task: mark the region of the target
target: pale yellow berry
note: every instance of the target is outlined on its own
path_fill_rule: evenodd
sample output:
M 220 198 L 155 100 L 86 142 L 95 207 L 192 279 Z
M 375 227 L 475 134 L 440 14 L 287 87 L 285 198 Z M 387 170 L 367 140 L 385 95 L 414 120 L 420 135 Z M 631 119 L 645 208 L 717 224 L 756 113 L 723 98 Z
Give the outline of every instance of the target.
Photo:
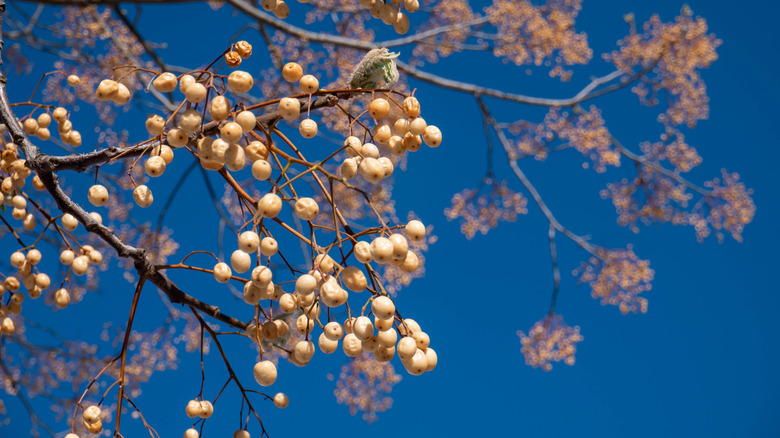
M 332 271 L 335 265 L 335 261 L 327 254 L 318 254 L 314 260 L 314 266 L 319 268 L 322 272 L 326 273 Z
M 251 230 L 243 232 L 239 235 L 238 242 L 239 249 L 244 252 L 250 254 L 256 253 L 260 243 L 259 237 L 257 233 Z
M 419 1 L 417 0 L 404 0 L 404 7 L 407 11 L 411 13 L 415 12 L 420 9 L 419 8 Z
M 80 77 L 74 74 L 67 76 L 67 84 L 74 87 L 79 85 L 81 81 L 80 82 Z
M 405 151 L 405 147 L 404 145 L 403 138 L 399 136 L 395 135 L 390 138 L 388 142 L 388 148 L 392 154 L 397 155 L 403 155 Z
M 49 277 L 46 273 L 38 273 L 35 277 L 35 285 L 39 287 L 39 288 L 43 290 L 48 288 L 50 286 L 51 282 L 50 278 Z
M 415 136 L 423 134 L 427 125 L 426 121 L 422 117 L 418 117 L 410 122 L 409 129 L 410 133 Z
M 380 152 L 377 146 L 371 143 L 367 143 L 362 145 L 360 151 L 362 157 L 367 157 L 377 159 L 380 157 Z
M 329 277 L 322 285 L 320 288 L 320 298 L 322 303 L 331 308 L 335 308 L 344 304 L 348 299 L 348 292 L 339 286 L 334 277 Z
M 30 213 L 28 213 L 23 219 L 23 226 L 25 230 L 30 231 L 34 229 L 36 225 L 36 220 L 34 216 Z
M 312 358 L 315 352 L 315 348 L 313 343 L 311 341 L 301 340 L 295 345 L 294 352 L 295 357 L 298 361 L 303 362 L 309 362 Z
M 415 341 L 417 345 L 417 348 L 424 350 L 429 346 L 430 342 L 430 338 L 425 332 L 421 331 L 415 331 L 412 335 L 412 337 Z
M 318 124 L 313 120 L 308 118 L 301 121 L 299 125 L 299 131 L 302 136 L 307 139 L 313 138 L 317 134 L 318 130 Z
M 70 295 L 67 289 L 61 288 L 56 291 L 54 295 L 54 301 L 56 306 L 61 309 L 65 308 L 69 305 L 70 299 Z
M 14 267 L 19 268 L 25 263 L 26 259 L 26 258 L 25 254 L 19 251 L 15 251 L 17 252 L 12 253 L 10 259 L 11 265 Z
M 364 241 L 361 241 L 354 245 L 354 253 L 357 260 L 362 263 L 368 263 L 373 260 L 373 256 L 371 255 L 370 244 Z
M 260 249 L 261 253 L 265 256 L 272 256 L 277 253 L 278 249 L 278 245 L 276 240 L 271 237 L 264 237 L 261 241 L 260 245 Z
M 254 377 L 258 384 L 262 386 L 269 386 L 273 384 L 276 380 L 277 376 L 277 371 L 276 367 L 273 362 L 266 360 L 259 362 L 254 366 L 253 371 Z
M 234 70 L 228 77 L 228 86 L 232 91 L 241 93 L 245 93 L 251 90 L 253 84 L 253 80 L 252 75 L 247 72 L 239 70 Z
M 245 167 L 246 163 L 246 158 L 244 150 L 240 145 L 236 144 L 230 144 L 228 148 L 225 153 L 224 157 L 225 165 L 229 170 L 235 171 L 239 171 Z
M 89 267 L 89 259 L 87 255 L 82 255 L 75 258 L 71 265 L 73 272 L 77 275 L 84 275 Z
M 272 193 L 268 193 L 261 198 L 258 202 L 258 212 L 262 217 L 267 218 L 273 218 L 277 216 L 281 210 L 282 206 L 281 198 L 277 195 Z
M 202 418 L 208 418 L 212 415 L 214 410 L 211 402 L 204 400 L 200 401 L 201 407 L 201 412 L 199 416 Z
M 187 100 L 192 103 L 196 103 L 200 102 L 204 100 L 207 94 L 207 89 L 203 84 L 199 83 L 194 83 L 189 85 L 184 92 Z
M 220 132 L 222 139 L 229 143 L 237 143 L 241 138 L 243 134 L 243 130 L 239 124 L 235 122 L 229 122 L 220 127 Z
M 58 126 L 58 132 L 60 132 L 60 134 L 70 133 L 72 131 L 73 125 L 71 121 L 69 120 L 63 120 L 65 121 L 59 123 Z
M 395 21 L 397 12 L 397 8 L 390 3 L 386 3 L 380 10 L 380 18 L 384 24 L 388 25 L 392 25 Z
M 57 107 L 52 113 L 52 117 L 57 123 L 61 123 L 65 121 L 67 118 L 68 114 L 66 109 L 62 107 Z
M 418 220 L 410 220 L 405 227 L 405 233 L 408 238 L 412 241 L 418 242 L 424 240 L 426 231 L 425 226 Z
M 381 98 L 376 98 L 370 103 L 369 108 L 369 113 L 374 119 L 378 120 L 383 118 L 387 116 L 390 110 L 390 106 L 389 102 L 385 99 Z
M 278 0 L 262 0 L 261 3 L 262 8 L 267 11 L 273 11 L 276 6 Z
M 169 72 L 165 72 L 155 78 L 152 83 L 153 86 L 157 91 L 165 93 L 174 91 L 178 84 L 177 78 L 174 74 Z
M 44 140 L 44 141 L 49 139 L 51 135 L 50 130 L 47 128 L 42 128 L 38 127 L 40 128 L 36 131 L 36 135 L 37 135 L 39 139 Z
M 119 84 L 115 81 L 108 79 L 103 79 L 99 84 L 96 90 L 95 95 L 97 99 L 102 101 L 111 100 L 118 92 L 119 88 Z
M 214 266 L 213 270 L 213 274 L 216 280 L 221 283 L 225 283 L 229 281 L 232 274 L 230 267 L 224 262 L 219 262 Z
M 154 198 L 151 190 L 145 185 L 138 185 L 133 191 L 133 198 L 137 205 L 143 208 L 149 207 L 153 202 Z
M 380 157 L 378 160 L 384 171 L 384 178 L 387 178 L 393 174 L 394 170 L 394 166 L 391 160 L 387 157 Z
M 96 223 L 101 224 L 102 224 L 102 217 L 99 213 L 95 212 L 90 212 L 89 215 Z
M 263 181 L 267 180 L 271 176 L 272 172 L 272 168 L 269 162 L 262 159 L 259 159 L 254 162 L 252 166 L 252 173 L 254 178 L 258 180 Z
M 378 318 L 387 320 L 393 318 L 395 311 L 395 306 L 393 302 L 389 297 L 385 296 L 379 296 L 374 299 L 372 303 L 372 313 Z
M 253 283 L 251 281 L 244 284 L 243 293 L 243 298 L 246 303 L 252 305 L 258 304 L 261 299 L 261 295 L 263 295 L 263 291 Z
M 225 155 L 230 145 L 230 144 L 223 140 L 217 137 L 211 144 L 211 153 L 212 151 L 211 159 L 216 162 L 224 164 L 225 159 Z
M 60 260 L 61 264 L 65 265 L 69 265 L 74 261 L 75 255 L 73 251 L 69 249 L 66 249 L 61 252 L 60 256 Z
M 74 130 L 72 130 L 69 135 L 69 141 L 72 146 L 77 147 L 81 145 L 82 144 L 82 140 L 81 135 L 78 131 Z
M 259 141 L 252 141 L 246 146 L 245 151 L 247 157 L 253 162 L 263 159 L 264 160 L 268 157 L 269 151 L 265 144 Z
M 275 405 L 279 408 L 285 408 L 289 405 L 289 400 L 288 396 L 283 393 L 278 393 L 273 397 L 273 401 Z
M 30 249 L 27 254 L 26 259 L 33 265 L 35 265 L 39 263 L 42 257 L 41 252 L 37 249 Z
M 355 157 L 361 155 L 362 146 L 362 142 L 357 137 L 353 136 L 348 136 L 344 143 L 346 153 L 350 157 Z
M 414 355 L 418 349 L 415 339 L 407 336 L 402 338 L 398 343 L 397 348 L 397 352 L 402 361 L 410 360 Z
M 101 419 L 101 410 L 97 405 L 92 405 L 85 409 L 82 416 L 83 420 L 87 423 L 94 423 Z
M 298 99 L 287 97 L 281 99 L 278 106 L 278 110 L 280 114 L 284 119 L 288 120 L 292 120 L 297 118 L 300 114 L 300 102 Z
M 411 334 L 421 330 L 419 324 L 414 320 L 410 318 L 404 319 L 402 324 L 399 325 L 399 333 L 403 336 L 410 336 Z
M 389 362 L 395 355 L 396 350 L 394 346 L 389 347 L 385 347 L 380 345 L 378 349 L 372 354 L 377 362 Z
M 305 93 L 310 93 L 308 94 L 315 93 L 319 88 L 319 82 L 317 78 L 312 75 L 304 75 L 300 80 L 299 85 L 301 90 Z
M 103 421 L 99 420 L 94 423 L 90 423 L 82 422 L 82 423 L 87 431 L 88 432 L 92 434 L 99 434 L 102 430 L 102 422 Z
M 285 313 L 290 313 L 294 310 L 297 305 L 295 297 L 291 294 L 285 293 L 280 297 L 279 302 L 280 309 Z
M 397 258 L 403 261 L 406 257 L 408 250 L 408 242 L 406 238 L 402 235 L 397 233 L 393 233 L 389 238 L 389 239 L 393 245 L 393 258 Z
M 217 96 L 211 100 L 209 107 L 209 114 L 212 119 L 219 121 L 224 120 L 228 117 L 230 113 L 231 105 L 230 101 L 224 96 Z
M 289 16 L 290 10 L 288 5 L 282 0 L 278 0 L 277 4 L 272 13 L 277 17 L 281 19 L 285 19 Z
M 419 260 L 416 254 L 412 251 L 408 251 L 405 259 L 400 266 L 402 271 L 411 273 L 417 270 L 419 266 Z
M 429 146 L 433 148 L 437 147 L 441 144 L 442 138 L 442 134 L 439 128 L 433 125 L 428 125 L 424 130 L 422 137 L 424 142 Z
M 392 135 L 392 130 L 388 124 L 380 124 L 375 126 L 372 134 L 375 141 L 380 144 L 387 144 Z
M 300 65 L 294 62 L 289 63 L 285 64 L 282 70 L 282 75 L 285 80 L 292 83 L 297 81 L 301 79 L 303 75 L 303 71 Z
M 384 347 L 394 347 L 397 340 L 398 334 L 392 327 L 387 330 L 377 332 L 376 339 L 379 344 Z M 386 321 L 381 319 L 380 319 L 380 321 Z
M 241 127 L 243 132 L 248 132 L 253 131 L 257 123 L 256 115 L 250 111 L 241 111 L 235 118 L 236 123 L 238 123 Z
M 407 371 L 408 372 L 413 375 L 419 375 L 426 371 L 428 368 L 427 358 L 425 352 L 419 349 L 417 349 L 410 359 L 405 360 L 404 361 L 402 357 L 402 363 Z
M 427 367 L 426 371 L 432 371 L 436 366 L 438 362 L 438 358 L 436 353 L 432 348 L 429 348 L 425 349 L 425 354 L 427 361 Z
M 32 118 L 27 118 L 23 123 L 23 128 L 25 132 L 29 135 L 34 135 L 37 131 L 39 127 L 36 119 Z
M 186 415 L 191 418 L 197 417 L 201 415 L 202 410 L 202 406 L 198 400 L 190 400 L 186 406 L 185 411 Z
M 189 137 L 186 131 L 182 129 L 177 128 L 171 129 L 166 133 L 166 139 L 169 146 L 176 148 L 183 147 L 187 145 L 189 141 Z
M 329 339 L 324 332 L 319 335 L 318 341 L 318 345 L 321 351 L 326 354 L 330 354 L 336 351 L 338 347 L 338 341 Z
M 357 162 L 355 158 L 346 158 L 342 163 L 340 167 L 340 171 L 342 176 L 347 179 L 351 179 L 356 175 L 358 170 L 358 166 Z
M 369 12 L 372 17 L 377 19 L 381 17 L 381 15 L 384 4 L 381 0 L 376 0 L 370 7 Z
M 381 332 L 391 330 L 395 321 L 394 318 L 384 319 L 379 318 L 375 316 L 374 321 L 374 325 L 378 332 Z
M 261 287 L 271 282 L 273 276 L 272 272 L 268 267 L 260 265 L 255 267 L 252 271 L 251 276 L 252 281 L 256 286 Z
M 131 99 L 131 94 L 128 88 L 122 83 L 118 83 L 118 88 L 117 93 L 110 99 L 117 105 L 122 105 L 127 103 Z
M 165 126 L 165 119 L 158 115 L 150 115 L 147 119 L 145 123 L 147 131 L 152 135 L 155 136 L 161 135 L 163 133 Z
M 159 156 L 152 156 L 145 162 L 144 168 L 147 174 L 152 177 L 159 177 L 164 173 L 166 165 L 164 159 Z
M 402 35 L 407 33 L 410 28 L 410 22 L 408 16 L 402 12 L 397 12 L 395 20 L 393 24 L 394 29 L 397 33 Z
M 200 130 L 202 121 L 201 114 L 198 110 L 190 109 L 183 112 L 180 117 L 179 121 L 179 125 L 181 129 L 190 134 L 194 134 Z
M 361 344 L 363 351 L 371 353 L 375 352 L 379 348 L 381 347 L 374 335 L 371 335 L 370 337 L 364 340 L 361 340 Z
M 360 316 L 354 321 L 352 328 L 353 332 L 357 338 L 361 340 L 361 341 L 366 340 L 372 336 L 374 328 L 372 322 L 368 317 L 364 316 Z
M 188 428 L 184 433 L 183 438 L 200 438 L 199 433 L 196 429 L 192 428 Z
M 245 273 L 250 269 L 251 265 L 251 257 L 247 253 L 240 250 L 237 250 L 232 253 L 231 258 L 231 265 L 237 273 Z
M 344 333 L 342 326 L 338 322 L 332 321 L 325 325 L 323 331 L 323 335 L 328 339 L 333 341 L 337 341 L 342 338 Z
M 308 221 L 312 220 L 318 215 L 319 211 L 319 207 L 316 201 L 312 198 L 304 197 L 297 200 L 294 206 L 294 212 L 300 219 Z
M 362 352 L 362 342 L 358 339 L 354 333 L 348 333 L 344 338 L 342 342 L 342 347 L 345 354 L 349 357 L 355 357 L 359 356 Z
M 317 279 L 313 276 L 309 274 L 304 274 L 296 279 L 295 290 L 298 294 L 303 295 L 309 295 L 313 293 L 317 286 Z
M 94 184 L 96 185 L 91 186 L 88 192 L 88 199 L 91 204 L 97 207 L 105 205 L 109 198 L 109 193 L 105 186 L 98 184 Z
M 192 75 L 186 74 L 180 78 L 179 83 L 179 88 L 180 92 L 185 93 L 186 89 L 190 86 L 196 83 L 196 80 Z
M 361 162 L 359 166 L 359 170 L 362 177 L 367 181 L 372 183 L 376 183 L 382 180 L 384 176 L 384 169 L 381 164 L 377 159 L 369 157 L 365 157 Z
M 26 215 L 27 214 L 27 210 L 22 208 L 13 208 L 12 213 L 12 217 L 15 219 L 19 220 L 23 219 Z
M 155 146 L 152 151 L 151 155 L 158 155 L 162 157 L 165 161 L 166 165 L 172 162 L 174 156 L 172 148 L 167 145 L 163 145 L 159 146 Z
M 342 280 L 345 286 L 349 289 L 355 292 L 361 292 L 366 289 L 367 284 L 367 280 L 362 270 L 358 268 L 353 266 L 349 266 L 342 271 Z
M 239 429 L 241 430 L 236 430 L 233 435 L 233 438 L 252 438 L 247 430 Z
M 374 260 L 381 264 L 385 264 L 390 262 L 393 253 L 394 247 L 391 241 L 384 237 L 378 237 L 372 241 L 370 247 L 371 255 Z

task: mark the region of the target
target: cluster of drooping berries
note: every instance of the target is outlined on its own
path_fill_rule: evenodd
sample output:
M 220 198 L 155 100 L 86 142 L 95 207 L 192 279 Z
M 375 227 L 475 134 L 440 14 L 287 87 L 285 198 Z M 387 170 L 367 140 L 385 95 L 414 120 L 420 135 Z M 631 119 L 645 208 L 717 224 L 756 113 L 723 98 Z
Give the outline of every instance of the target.
M 369 10 L 372 17 L 380 19 L 384 24 L 391 25 L 398 34 L 403 34 L 407 33 L 410 27 L 409 17 L 401 11 L 402 7 L 409 13 L 414 13 L 420 8 L 419 0 L 359 0 L 360 6 Z
M 64 143 L 74 147 L 80 146 L 82 142 L 82 138 L 80 132 L 73 129 L 73 124 L 69 118 L 68 111 L 62 107 L 58 107 L 49 113 L 48 111 L 40 114 L 36 118 L 30 117 L 26 118 L 22 123 L 22 127 L 28 135 L 34 135 L 44 141 L 49 139 L 51 135 L 49 127 L 51 123 L 52 119 L 57 123 L 57 130 L 61 139 Z M 71 77 L 79 78 L 72 74 Z

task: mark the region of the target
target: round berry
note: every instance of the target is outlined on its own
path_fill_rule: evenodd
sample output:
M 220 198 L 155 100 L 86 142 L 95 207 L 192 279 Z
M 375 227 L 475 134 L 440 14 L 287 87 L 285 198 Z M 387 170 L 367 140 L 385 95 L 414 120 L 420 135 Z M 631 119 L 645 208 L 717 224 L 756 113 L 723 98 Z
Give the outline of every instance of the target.
M 410 220 L 405 227 L 405 233 L 408 238 L 413 241 L 417 242 L 422 241 L 425 237 L 426 230 L 424 225 L 418 220 Z
M 294 62 L 289 62 L 283 66 L 282 71 L 282 75 L 285 80 L 292 83 L 297 81 L 301 79 L 303 75 L 303 71 L 300 65 Z
M 362 263 L 368 263 L 373 260 L 373 256 L 372 256 L 369 242 L 361 241 L 354 245 L 354 253 L 357 260 Z
M 299 125 L 299 131 L 302 136 L 307 139 L 313 138 L 317 134 L 318 130 L 318 124 L 313 120 L 308 118 L 301 121 Z
M 281 210 L 282 206 L 281 198 L 277 195 L 272 193 L 268 193 L 261 198 L 258 202 L 258 212 L 262 217 L 269 218 L 273 218 L 277 216 Z
M 207 89 L 203 84 L 199 83 L 193 83 L 187 87 L 184 92 L 185 94 L 186 100 L 192 103 L 196 103 L 200 102 L 204 100 L 207 94 Z
M 284 119 L 288 120 L 292 120 L 297 118 L 300 114 L 300 102 L 298 99 L 287 97 L 281 99 L 278 106 L 278 110 L 280 114 Z
M 424 142 L 429 146 L 433 148 L 437 147 L 441 144 L 442 138 L 442 134 L 439 128 L 433 125 L 428 125 L 424 130 L 422 136 Z
M 420 106 L 419 102 L 417 98 L 413 96 L 408 96 L 410 97 L 405 98 L 403 102 L 403 112 L 406 117 L 412 119 L 420 116 Z
M 316 92 L 319 88 L 319 82 L 317 78 L 312 75 L 304 75 L 300 80 L 299 85 L 301 90 L 305 93 L 311 94 Z
M 367 284 L 367 280 L 363 272 L 358 268 L 353 266 L 349 266 L 342 271 L 342 280 L 345 286 L 349 289 L 355 292 L 361 292 L 366 289 Z
M 296 214 L 300 219 L 308 221 L 312 220 L 318 215 L 319 211 L 319 207 L 316 201 L 311 198 L 305 197 L 297 200 L 294 207 L 294 210 Z
M 191 75 L 187 74 L 184 74 L 179 81 L 179 88 L 180 92 L 185 93 L 186 89 L 190 86 L 196 83 L 196 79 Z
M 390 262 L 394 249 L 392 242 L 388 239 L 384 237 L 378 237 L 371 242 L 370 249 L 372 258 L 381 264 L 385 264 Z
M 165 120 L 161 116 L 157 115 L 151 115 L 147 118 L 146 123 L 146 128 L 149 133 L 154 136 L 157 136 L 162 134 L 164 130 L 165 126 Z
M 359 356 L 362 352 L 362 342 L 358 339 L 354 333 L 348 333 L 344 338 L 342 343 L 342 347 L 345 354 L 349 357 L 355 357 Z
M 62 107 L 57 107 L 52 113 L 52 117 L 57 123 L 61 123 L 65 121 L 67 118 L 68 114 L 66 109 Z
M 262 386 L 269 386 L 273 384 L 276 380 L 277 376 L 277 371 L 276 367 L 273 362 L 266 360 L 259 362 L 254 366 L 253 371 L 254 377 L 258 384 Z
M 386 117 L 390 110 L 390 106 L 389 102 L 385 99 L 381 98 L 377 98 L 372 101 L 369 106 L 369 113 L 374 119 L 378 120 Z
M 167 144 L 174 148 L 178 148 L 183 147 L 187 145 L 189 141 L 189 137 L 186 131 L 178 128 L 174 128 L 169 130 L 166 135 Z
M 203 399 L 200 403 L 201 407 L 201 412 L 199 416 L 202 418 L 209 418 L 213 413 L 213 406 L 211 402 L 204 400 Z
M 201 124 L 202 120 L 201 115 L 199 111 L 192 109 L 190 109 L 183 112 L 180 117 L 179 121 L 179 125 L 181 129 L 190 134 L 194 134 L 201 128 Z
M 209 107 L 209 114 L 212 119 L 219 121 L 224 120 L 228 117 L 230 113 L 231 105 L 230 101 L 224 96 L 217 96 L 211 100 Z
M 247 72 L 239 70 L 235 70 L 228 77 L 228 85 L 231 90 L 236 92 L 243 93 L 250 91 L 253 85 L 253 79 L 251 75 Z
M 372 183 L 376 183 L 380 181 L 384 176 L 384 169 L 380 162 L 376 158 L 366 157 L 361 162 L 359 166 L 359 170 L 362 177 L 367 181 Z
M 263 255 L 268 256 L 272 256 L 277 253 L 278 249 L 278 245 L 276 240 L 271 237 L 264 237 L 261 241 L 260 246 L 260 250 Z
M 146 172 L 149 176 L 154 177 L 159 177 L 164 173 L 166 166 L 165 162 L 163 158 L 159 156 L 153 156 L 146 160 L 144 167 Z
M 81 81 L 79 76 L 72 74 L 67 77 L 67 84 L 74 87 L 79 85 Z
M 426 122 L 422 117 L 418 117 L 410 122 L 409 128 L 411 134 L 416 136 L 424 133 L 427 126 Z
M 253 131 L 257 123 L 256 115 L 250 111 L 241 111 L 235 118 L 236 122 L 241 126 L 243 132 L 248 132 Z
M 340 340 L 344 334 L 342 326 L 338 322 L 332 321 L 325 325 L 323 333 L 327 339 L 334 341 Z
M 229 281 L 232 274 L 230 267 L 224 262 L 219 262 L 214 266 L 213 271 L 214 276 L 217 281 L 221 283 L 225 283 Z
M 155 78 L 152 83 L 153 86 L 157 91 L 165 93 L 174 91 L 178 85 L 176 76 L 172 73 L 168 72 L 165 72 Z
M 250 230 L 251 231 L 246 231 L 240 234 L 238 240 L 238 245 L 240 250 L 248 254 L 256 253 L 260 243 L 259 237 L 257 233 Z
M 395 306 L 393 302 L 389 297 L 385 296 L 378 296 L 373 300 L 372 305 L 372 313 L 378 318 L 386 320 L 394 317 L 395 311 Z
M 91 204 L 97 207 L 105 205 L 109 198 L 109 194 L 105 186 L 98 184 L 91 186 L 88 192 L 88 198 Z
M 229 122 L 220 127 L 220 133 L 223 140 L 229 143 L 237 143 L 241 138 L 243 134 L 243 130 L 239 124 L 235 122 Z
M 202 406 L 198 400 L 190 400 L 185 408 L 185 412 L 188 417 L 192 418 L 200 416 L 202 410 Z
M 285 408 L 289 405 L 289 400 L 288 396 L 283 393 L 278 393 L 273 397 L 273 401 L 275 405 L 279 408 Z
M 111 100 L 118 92 L 119 88 L 119 84 L 115 81 L 108 79 L 103 79 L 99 84 L 96 90 L 95 95 L 97 99 L 102 101 Z
M 68 213 L 65 213 L 62 217 L 61 221 L 64 228 L 68 230 L 68 231 L 72 231 L 76 229 L 77 228 L 79 223 L 77 219 L 72 215 Z

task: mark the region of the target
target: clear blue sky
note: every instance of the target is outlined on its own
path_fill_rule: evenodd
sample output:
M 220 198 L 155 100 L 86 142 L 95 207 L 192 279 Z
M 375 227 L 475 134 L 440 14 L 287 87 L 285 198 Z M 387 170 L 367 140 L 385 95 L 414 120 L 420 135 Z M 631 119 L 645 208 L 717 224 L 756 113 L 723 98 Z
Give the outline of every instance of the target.
M 443 129 L 444 145 L 415 154 L 396 185 L 397 208 L 402 218 L 411 209 L 434 228 L 439 240 L 427 254 L 427 277 L 416 280 L 397 298 L 399 309 L 422 324 L 440 358 L 437 370 L 415 378 L 396 366 L 403 379 L 393 390 L 394 406 L 370 426 L 336 402 L 328 372 L 337 376 L 345 356 L 318 354 L 306 369 L 283 363 L 272 392 L 282 391 L 291 396 L 291 405 L 283 411 L 258 401 L 266 427 L 273 438 L 308 432 L 321 437 L 360 434 L 381 437 L 401 434 L 459 436 L 535 436 L 654 437 L 661 436 L 780 437 L 777 319 L 775 315 L 780 304 L 776 279 L 779 208 L 775 170 L 780 159 L 775 130 L 778 113 L 777 6 L 769 2 L 694 1 L 687 2 L 722 41 L 717 62 L 703 74 L 711 102 L 710 118 L 685 134 L 705 160 L 690 178 L 699 182 L 719 176 L 721 167 L 740 174 L 746 185 L 754 189 L 757 217 L 744 231 L 744 242 L 706 240 L 698 244 L 692 229 L 665 225 L 644 227 L 638 235 L 616 225 L 614 208 L 597 193 L 605 184 L 633 174 L 629 165 L 601 176 L 580 167 L 581 157 L 568 153 L 541 163 L 527 161 L 524 168 L 561 222 L 603 246 L 622 247 L 631 241 L 638 256 L 651 260 L 655 275 L 648 314 L 622 316 L 615 307 L 603 307 L 569 274 L 586 256 L 570 242 L 558 239 L 563 280 L 557 310 L 570 325 L 579 325 L 585 340 L 578 345 L 576 366 L 557 365 L 548 373 L 525 366 L 516 330 L 528 330 L 548 310 L 551 282 L 546 220 L 532 204 L 528 215 L 469 241 L 459 233 L 459 223 L 446 221 L 442 213 L 453 194 L 476 183 L 484 172 L 484 136 L 473 99 L 457 93 L 433 91 L 418 82 L 427 120 Z M 184 415 L 184 404 L 197 394 L 200 377 L 197 356 L 183 352 L 179 371 L 154 376 L 137 402 L 162 437 L 180 436 L 191 422 Z M 585 3 L 576 28 L 587 33 L 595 57 L 612 50 L 627 30 L 622 14 L 633 11 L 640 23 L 657 11 L 665 22 L 674 18 L 683 3 L 674 1 L 636 2 L 590 0 Z M 142 20 L 145 35 L 192 56 L 207 51 L 193 48 L 210 37 L 214 47 L 223 47 L 239 24 L 226 24 L 224 32 L 204 31 L 208 8 L 189 4 L 198 32 L 170 20 L 169 8 L 154 16 L 150 7 Z M 516 93 L 565 98 L 589 79 L 577 74 L 569 84 L 541 80 L 547 75 L 539 70 L 529 79 L 517 70 L 484 71 L 478 63 L 457 65 L 447 62 L 425 68 L 457 79 L 494 75 Z M 598 101 L 610 131 L 636 152 L 638 142 L 657 139 L 656 110 L 644 108 L 625 90 L 620 98 Z M 182 245 L 180 256 L 199 245 L 216 251 L 216 236 L 193 240 L 202 230 L 192 225 L 193 209 L 210 216 L 211 201 L 196 192 L 174 203 L 175 237 Z M 92 305 L 101 317 L 116 310 L 116 324 L 124 324 L 133 286 L 104 274 L 105 292 Z M 238 426 L 236 410 L 218 405 L 204 436 L 229 436 Z M 235 366 L 245 384 L 254 386 L 251 370 L 255 358 L 243 341 L 228 345 L 236 354 Z M 3 394 L 14 421 L 0 430 L 1 437 L 23 436 L 27 430 L 23 410 Z M 226 374 L 216 353 L 208 363 L 207 393 L 216 394 Z M 508 111 L 501 121 L 511 121 L 539 114 L 521 106 L 500 106 Z M 75 334 L 100 332 L 102 321 L 80 321 L 70 329 Z M 518 192 L 521 188 L 497 154 L 496 169 Z M 588 71 L 596 76 L 610 72 L 609 66 L 596 58 Z M 124 420 L 129 436 L 144 436 L 138 421 Z M 213 283 L 205 290 L 192 292 L 197 296 L 228 293 Z M 160 301 L 149 288 L 141 305 L 161 307 Z M 44 58 L 36 62 L 33 78 L 49 69 Z M 179 274 L 177 281 L 197 289 L 198 281 Z M 228 406 L 239 399 L 232 389 L 226 393 Z M 191 177 L 193 190 L 203 190 L 199 177 Z M 149 327 L 159 321 L 152 317 L 138 324 Z M 47 313 L 39 302 L 29 311 Z M 291 2 L 293 13 L 301 10 L 299 3 Z M 165 25 L 171 33 L 156 33 Z

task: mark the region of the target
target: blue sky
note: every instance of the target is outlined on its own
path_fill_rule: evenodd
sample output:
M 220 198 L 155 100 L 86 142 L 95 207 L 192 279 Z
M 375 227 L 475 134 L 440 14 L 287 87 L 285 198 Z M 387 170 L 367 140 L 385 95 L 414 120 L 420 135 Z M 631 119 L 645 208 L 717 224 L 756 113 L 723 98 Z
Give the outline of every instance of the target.
M 687 2 L 723 43 L 718 49 L 719 60 L 703 73 L 710 99 L 710 118 L 684 134 L 705 160 L 690 178 L 699 182 L 719 176 L 721 167 L 737 173 L 753 191 L 758 213 L 739 244 L 728 237 L 721 245 L 713 238 L 698 244 L 692 229 L 667 225 L 642 227 L 639 235 L 617 225 L 612 204 L 598 196 L 605 184 L 633 174 L 629 165 L 602 175 L 582 168 L 577 153 L 565 153 L 540 163 L 527 160 L 521 164 L 560 221 L 603 246 L 622 247 L 631 242 L 639 257 L 650 260 L 655 273 L 648 314 L 622 316 L 616 308 L 601 306 L 570 273 L 586 256 L 569 241 L 558 239 L 562 278 L 557 310 L 570 325 L 579 325 L 585 340 L 578 345 L 576 366 L 557 365 L 548 373 L 525 366 L 516 330 L 528 330 L 547 311 L 552 285 L 546 221 L 534 204 L 529 204 L 529 214 L 470 241 L 460 234 L 458 222 L 447 222 L 443 214 L 453 194 L 476 184 L 484 172 L 484 136 L 473 98 L 415 83 L 428 121 L 441 127 L 445 142 L 437 149 L 424 148 L 410 159 L 408 171 L 398 177 L 395 192 L 399 217 L 411 210 L 434 227 L 439 240 L 427 254 L 426 275 L 401 292 L 396 302 L 402 311 L 422 324 L 439 356 L 437 370 L 414 378 L 395 365 L 403 380 L 393 389 L 394 406 L 370 426 L 335 401 L 329 373 L 337 376 L 344 356 L 318 354 L 306 369 L 283 363 L 272 392 L 283 391 L 291 397 L 291 406 L 282 411 L 258 400 L 265 425 L 272 437 L 311 432 L 319 436 L 423 434 L 537 437 L 542 436 L 654 437 L 658 436 L 769 437 L 780 435 L 780 379 L 775 375 L 779 358 L 775 312 L 780 304 L 776 279 L 779 205 L 774 171 L 780 158 L 775 133 L 778 97 L 775 20 L 779 7 L 768 2 L 697 1 Z M 612 71 L 599 57 L 627 32 L 622 14 L 633 11 L 640 23 L 657 11 L 665 22 L 674 18 L 682 4 L 674 1 L 636 2 L 586 0 L 576 26 L 587 33 L 595 57 L 591 67 L 567 84 L 547 80 L 545 71 L 526 77 L 521 70 L 448 60 L 425 68 L 449 77 L 495 83 L 522 94 L 556 97 L 570 96 L 593 76 Z M 191 424 L 183 412 L 187 401 L 195 396 L 201 379 L 197 355 L 184 353 L 178 372 L 155 375 L 137 401 L 161 436 L 178 436 Z M 644 108 L 628 90 L 597 102 L 611 132 L 635 152 L 640 142 L 658 138 L 657 109 Z M 179 256 L 198 246 L 216 250 L 216 232 L 205 235 L 193 218 L 193 210 L 207 220 L 214 216 L 197 172 L 191 176 L 191 193 L 175 202 L 169 218 L 177 224 L 173 237 L 183 244 Z M 145 14 L 144 33 L 154 41 L 168 40 L 171 51 L 205 41 L 207 36 L 170 21 L 170 9 Z M 124 324 L 133 286 L 103 274 L 104 293 L 80 305 L 97 316 L 116 314 L 116 324 Z M 229 389 L 206 428 L 204 436 L 230 435 L 238 426 L 235 410 L 236 391 Z M 237 373 L 251 387 L 254 356 L 242 339 L 225 345 L 235 353 Z M 207 360 L 207 393 L 215 394 L 227 376 L 217 354 Z M 0 428 L 0 436 L 13 437 L 28 431 L 21 406 L 9 406 L 12 424 Z M 502 111 L 501 122 L 534 117 L 539 110 L 487 101 Z M 141 303 L 150 313 L 137 324 L 149 327 L 159 322 L 160 302 L 149 287 Z M 203 290 L 201 278 L 178 274 L 173 278 L 202 296 L 228 292 L 214 284 Z M 99 333 L 103 321 L 81 320 L 64 329 L 76 335 Z M 495 171 L 517 191 L 523 190 L 497 153 Z M 207 35 L 218 48 L 227 43 L 234 30 L 227 25 L 225 32 Z M 205 7 L 190 5 L 193 19 L 205 24 Z M 49 69 L 44 57 L 36 63 L 32 78 Z M 87 185 L 88 176 L 65 175 L 66 181 Z M 129 419 L 122 424 L 135 434 L 146 433 Z M 37 316 L 48 312 L 40 302 L 28 307 Z M 52 321 L 66 321 L 67 312 L 58 312 Z M 171 33 L 157 33 L 164 22 Z

